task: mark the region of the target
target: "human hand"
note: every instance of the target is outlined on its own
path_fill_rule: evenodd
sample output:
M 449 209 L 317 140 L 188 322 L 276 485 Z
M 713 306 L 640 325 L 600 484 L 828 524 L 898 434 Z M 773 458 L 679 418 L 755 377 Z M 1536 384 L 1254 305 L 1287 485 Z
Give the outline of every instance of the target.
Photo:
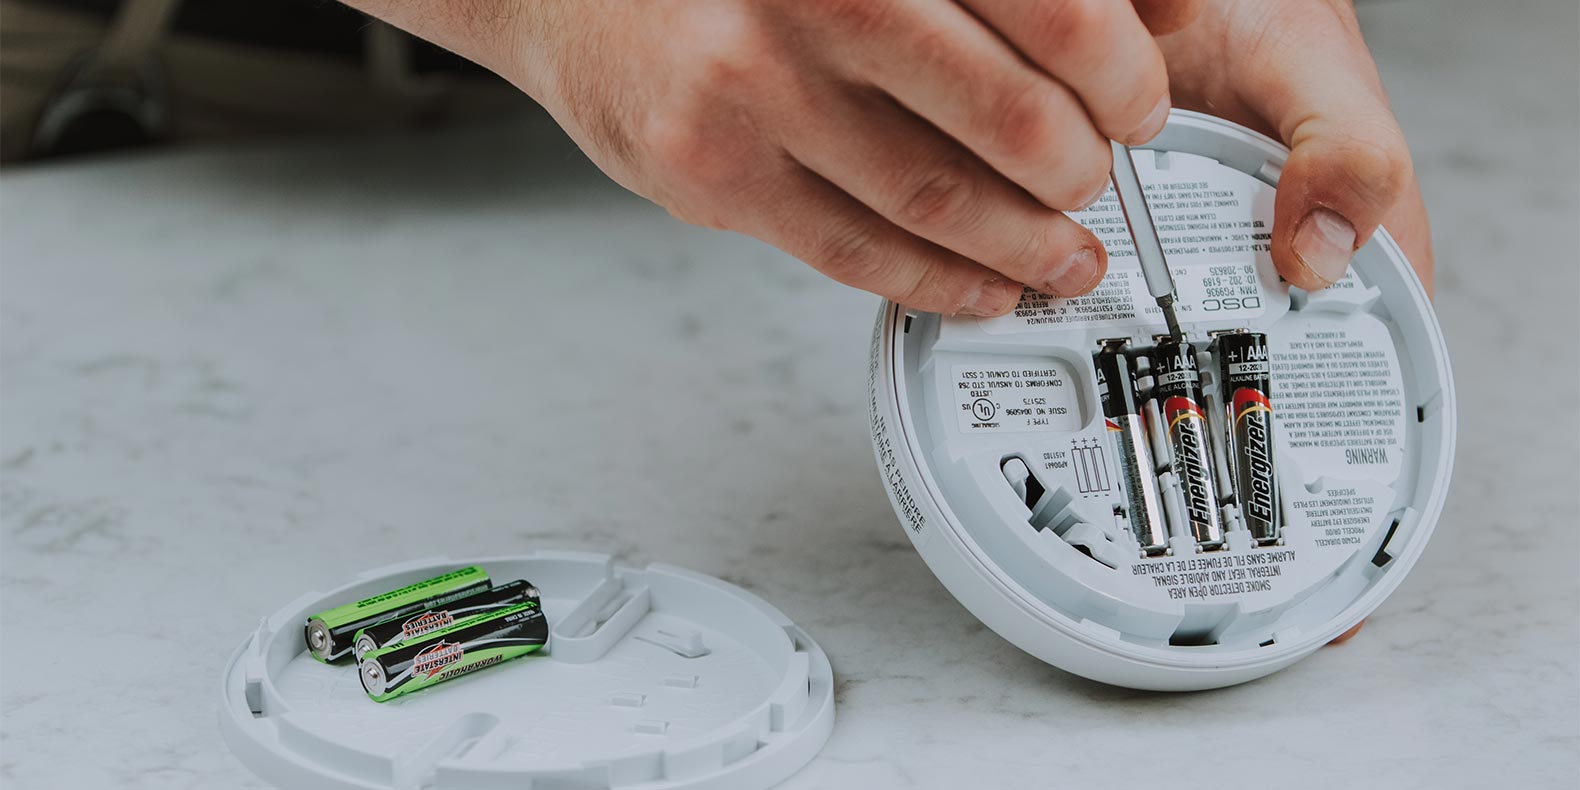
M 1106 270 L 1106 254 L 1094 235 L 1061 213 L 1093 203 L 1107 187 L 1111 139 L 1140 144 L 1162 130 L 1170 104 L 1163 58 L 1151 33 L 1187 23 L 1197 2 L 1103 0 L 676 0 L 642 3 L 597 0 L 563 3 L 475 0 L 411 3 L 394 0 L 351 0 L 353 4 L 501 73 L 544 105 L 594 161 L 615 180 L 689 222 L 751 234 L 795 255 L 832 278 L 917 308 L 945 313 L 1000 314 L 1012 308 L 1025 284 L 1058 296 L 1082 293 L 1095 286 Z
M 1431 293 L 1433 258 L 1428 219 L 1407 148 L 1357 24 L 1352 5 L 1346 0 L 1208 0 L 1187 26 L 1159 39 L 1168 67 L 1174 105 L 1224 117 L 1276 137 L 1292 149 L 1277 191 L 1271 252 L 1280 274 L 1292 284 L 1309 289 L 1324 287 L 1342 277 L 1352 256 L 1381 223 L 1387 227 Z
M 1351 257 L 1380 224 L 1387 226 L 1430 293 L 1433 285 L 1433 259 L 1429 223 L 1408 150 L 1359 29 L 1352 5 L 1346 0 L 1208 0 L 1189 25 L 1161 38 L 1176 106 L 1211 113 L 1275 136 L 1291 148 L 1275 200 L 1272 256 L 1281 275 L 1292 284 L 1308 289 L 1325 287 L 1343 276 Z M 1361 630 L 1364 620 L 1331 641 L 1331 645 L 1348 641 Z

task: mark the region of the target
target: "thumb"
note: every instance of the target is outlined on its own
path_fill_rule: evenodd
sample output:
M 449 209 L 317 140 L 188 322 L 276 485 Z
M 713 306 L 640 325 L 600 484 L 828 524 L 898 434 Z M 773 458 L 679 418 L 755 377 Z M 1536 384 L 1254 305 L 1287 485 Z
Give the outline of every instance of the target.
M 1315 116 L 1302 122 L 1291 137 L 1293 150 L 1282 174 L 1276 198 L 1272 250 L 1277 269 L 1290 283 L 1309 290 L 1324 288 L 1343 277 L 1355 251 L 1365 244 L 1413 183 L 1412 166 L 1401 136 L 1391 119 L 1379 119 L 1339 121 L 1336 117 Z
M 1350 9 L 1326 3 L 1309 5 L 1282 21 L 1290 29 L 1261 50 L 1251 73 L 1259 75 L 1242 86 L 1248 100 L 1289 145 L 1292 151 L 1281 175 L 1275 203 L 1272 255 L 1280 274 L 1292 284 L 1309 290 L 1323 288 L 1343 277 L 1352 256 L 1416 189 L 1410 155 Z

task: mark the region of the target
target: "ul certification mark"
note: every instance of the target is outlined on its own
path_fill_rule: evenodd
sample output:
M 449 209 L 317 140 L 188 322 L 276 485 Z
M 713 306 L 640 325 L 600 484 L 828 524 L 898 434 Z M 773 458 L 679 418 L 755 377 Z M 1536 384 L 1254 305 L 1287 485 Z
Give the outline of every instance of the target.
M 975 420 L 982 423 L 986 423 L 991 421 L 997 416 L 997 407 L 995 403 L 987 398 L 983 397 L 973 401 L 971 408 L 972 413 Z
M 962 433 L 1069 431 L 1079 429 L 1080 418 L 1075 388 L 1064 364 L 1051 360 L 1036 360 L 1014 365 L 955 365 L 948 383 L 952 388 L 957 411 L 957 425 Z

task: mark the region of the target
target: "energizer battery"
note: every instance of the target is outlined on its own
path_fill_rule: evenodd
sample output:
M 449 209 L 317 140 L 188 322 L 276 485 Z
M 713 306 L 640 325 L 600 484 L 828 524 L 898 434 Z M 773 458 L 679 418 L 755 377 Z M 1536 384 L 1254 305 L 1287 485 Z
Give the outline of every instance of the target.
M 1216 339 L 1224 402 L 1229 424 L 1227 432 L 1229 464 L 1241 516 L 1252 536 L 1260 544 L 1274 543 L 1280 538 L 1281 526 L 1279 492 L 1276 472 L 1273 411 L 1271 402 L 1270 361 L 1266 335 L 1243 331 L 1219 335 Z
M 419 613 L 404 615 L 366 627 L 356 634 L 354 645 L 355 656 L 359 660 L 372 651 L 402 643 L 419 636 L 453 626 L 483 615 L 494 613 L 528 602 L 540 603 L 539 590 L 525 580 L 516 580 Z
M 452 572 L 310 616 L 304 627 L 305 640 L 311 654 L 320 661 L 331 662 L 351 654 L 356 633 L 364 628 L 386 620 L 419 612 L 489 589 L 491 580 L 480 567 L 470 566 Z
M 1106 341 L 1094 358 L 1099 393 L 1102 403 L 1108 435 L 1115 440 L 1126 504 L 1125 515 L 1143 553 L 1150 556 L 1165 553 L 1168 548 L 1168 528 L 1159 496 L 1156 474 L 1136 393 L 1133 368 L 1125 350 L 1126 340 Z
M 376 650 L 364 656 L 359 663 L 359 676 L 366 691 L 373 700 L 380 702 L 539 650 L 548 641 L 548 625 L 538 603 L 529 601 L 516 606 L 417 637 L 400 645 Z
M 1223 529 L 1213 477 L 1206 423 L 1202 409 L 1202 393 L 1195 350 L 1191 343 L 1165 338 L 1160 340 L 1154 352 L 1152 369 L 1155 383 L 1155 397 L 1161 406 L 1163 425 L 1173 454 L 1173 469 L 1184 500 L 1185 516 L 1192 535 L 1203 550 L 1213 550 L 1224 546 Z

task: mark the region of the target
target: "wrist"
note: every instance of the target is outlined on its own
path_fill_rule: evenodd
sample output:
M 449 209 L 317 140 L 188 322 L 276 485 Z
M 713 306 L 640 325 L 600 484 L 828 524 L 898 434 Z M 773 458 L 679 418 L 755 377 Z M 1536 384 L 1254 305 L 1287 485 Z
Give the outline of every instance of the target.
M 343 0 L 349 5 L 371 16 L 440 46 L 492 71 L 541 102 L 545 88 L 543 76 L 546 72 L 546 49 L 543 33 L 549 27 L 545 18 L 559 12 L 558 3 L 517 0 L 427 0 L 415 3 L 408 0 Z

